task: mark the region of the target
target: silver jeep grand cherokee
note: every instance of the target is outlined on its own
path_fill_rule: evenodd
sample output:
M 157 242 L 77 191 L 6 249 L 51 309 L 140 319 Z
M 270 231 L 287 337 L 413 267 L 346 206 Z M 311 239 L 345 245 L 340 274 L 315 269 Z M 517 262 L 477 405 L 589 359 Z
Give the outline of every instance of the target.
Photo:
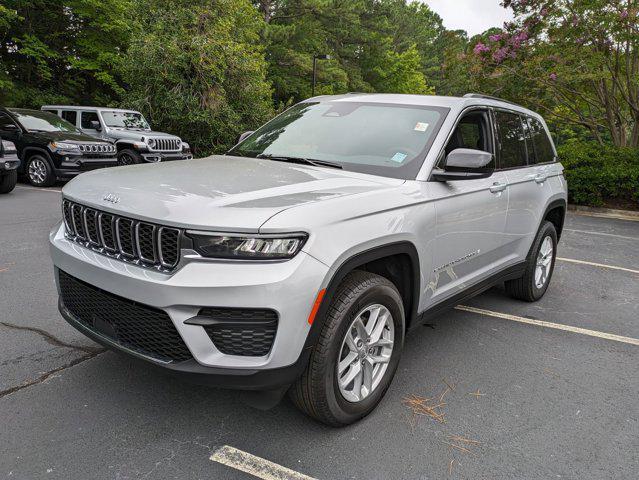
M 174 372 L 222 386 L 271 392 L 276 397 L 288 391 L 296 404 L 311 417 L 331 425 L 350 424 L 371 412 L 386 392 L 397 368 L 406 332 L 445 309 L 502 281 L 511 295 L 526 302 L 540 299 L 549 286 L 566 208 L 566 183 L 545 123 L 538 114 L 508 102 L 473 94 L 460 98 L 381 94 L 315 97 L 294 106 L 243 139 L 227 155 L 149 166 L 140 165 L 85 173 L 63 187 L 63 222 L 49 234 L 63 317 L 77 329 L 98 342 Z

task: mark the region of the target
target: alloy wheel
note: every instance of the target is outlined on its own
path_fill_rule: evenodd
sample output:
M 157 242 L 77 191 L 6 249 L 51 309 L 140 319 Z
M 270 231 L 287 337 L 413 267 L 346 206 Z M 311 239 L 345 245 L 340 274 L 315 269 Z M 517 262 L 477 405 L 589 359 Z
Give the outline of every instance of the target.
M 394 324 L 392 315 L 386 307 L 380 304 L 375 304 L 366 307 L 358 313 L 346 332 L 340 348 L 336 367 L 339 389 L 344 399 L 350 402 L 359 402 L 370 396 L 379 385 L 386 372 L 392 355 L 394 342 Z
M 550 275 L 551 267 L 553 256 L 554 248 L 552 240 L 550 236 L 546 236 L 541 245 L 537 256 L 535 274 L 534 278 L 535 286 L 539 289 L 543 288 L 547 281 Z
M 133 157 L 130 155 L 126 153 L 122 153 L 118 158 L 119 158 L 119 164 L 122 165 L 132 165 L 136 163 Z
M 47 168 L 43 160 L 39 158 L 34 158 L 29 164 L 28 174 L 31 181 L 36 184 L 41 184 L 45 182 L 47 175 Z

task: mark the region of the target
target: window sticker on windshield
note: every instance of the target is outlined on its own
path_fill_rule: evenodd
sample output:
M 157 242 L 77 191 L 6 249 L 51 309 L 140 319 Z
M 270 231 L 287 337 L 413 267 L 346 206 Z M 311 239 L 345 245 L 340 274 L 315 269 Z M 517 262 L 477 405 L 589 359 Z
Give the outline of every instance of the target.
M 408 156 L 405 154 L 400 152 L 396 152 L 391 159 L 391 161 L 398 163 L 402 163 L 405 159 Z
M 415 131 L 424 132 L 428 129 L 430 123 L 418 122 L 415 127 L 414 129 Z

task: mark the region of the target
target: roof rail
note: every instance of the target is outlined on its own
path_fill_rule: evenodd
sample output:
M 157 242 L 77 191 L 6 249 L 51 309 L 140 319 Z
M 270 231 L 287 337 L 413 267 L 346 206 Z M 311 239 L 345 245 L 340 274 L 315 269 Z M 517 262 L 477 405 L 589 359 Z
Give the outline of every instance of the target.
M 522 106 L 514 102 L 493 96 L 483 94 L 475 93 L 468 93 L 463 96 L 463 98 L 478 98 L 498 101 L 503 102 L 521 107 Z

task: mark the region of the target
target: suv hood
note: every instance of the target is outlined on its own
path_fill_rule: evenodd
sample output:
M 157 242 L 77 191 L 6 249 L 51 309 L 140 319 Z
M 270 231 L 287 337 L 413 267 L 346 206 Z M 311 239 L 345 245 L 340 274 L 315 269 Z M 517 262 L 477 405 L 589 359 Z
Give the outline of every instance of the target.
M 50 132 L 30 131 L 28 134 L 44 141 L 57 141 L 75 143 L 109 143 L 81 133 L 65 132 L 58 131 L 54 132 Z
M 63 188 L 63 195 L 67 198 L 99 209 L 156 223 L 194 229 L 246 232 L 255 232 L 271 217 L 284 210 L 295 206 L 382 189 L 395 188 L 405 182 L 401 180 L 327 168 L 285 163 L 270 160 L 227 156 L 214 156 L 206 158 L 177 162 L 136 165 L 91 171 L 78 176 Z M 117 204 L 104 200 L 107 195 Z
M 121 128 L 112 127 L 108 127 L 107 135 L 113 138 L 137 141 L 144 141 L 141 139 L 150 137 L 155 138 L 180 138 L 176 135 L 171 135 L 167 133 L 150 130 L 141 130 Z

